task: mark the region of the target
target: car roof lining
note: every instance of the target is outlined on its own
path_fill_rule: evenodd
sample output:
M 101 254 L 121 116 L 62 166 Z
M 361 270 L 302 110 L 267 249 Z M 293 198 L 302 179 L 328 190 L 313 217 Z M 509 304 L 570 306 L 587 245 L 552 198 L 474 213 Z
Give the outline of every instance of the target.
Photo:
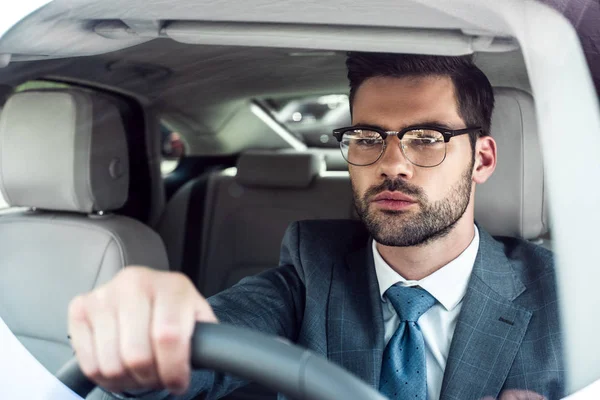
M 65 57 L 107 53 L 155 38 L 164 33 L 163 27 L 179 22 L 183 23 L 196 22 L 236 24 L 272 23 L 305 25 L 315 27 L 396 27 L 432 30 L 453 30 L 484 33 L 488 35 L 506 35 L 510 31 L 503 20 L 486 8 L 472 4 L 455 2 L 451 5 L 440 3 L 425 4 L 420 0 L 409 0 L 402 2 L 390 0 L 383 4 L 390 12 L 381 13 L 369 3 L 344 0 L 343 14 L 339 8 L 317 0 L 289 0 L 278 2 L 263 0 L 252 0 L 241 2 L 234 0 L 180 0 L 175 8 L 172 3 L 159 0 L 129 0 L 125 8 L 120 0 L 93 1 L 85 0 L 74 2 L 70 0 L 54 0 L 22 21 L 4 36 L 0 44 L 0 53 L 22 56 Z M 95 27 L 100 24 L 120 21 L 134 33 L 119 40 L 109 39 L 96 33 Z

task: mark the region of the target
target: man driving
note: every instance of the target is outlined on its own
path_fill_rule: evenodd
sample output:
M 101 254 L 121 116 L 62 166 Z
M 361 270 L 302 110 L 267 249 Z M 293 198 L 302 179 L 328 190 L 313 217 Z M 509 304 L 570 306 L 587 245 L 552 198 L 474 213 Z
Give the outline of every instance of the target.
M 513 238 L 493 238 L 474 221 L 475 190 L 493 174 L 496 164 L 496 143 L 489 133 L 495 97 L 490 82 L 469 57 L 455 57 L 364 53 L 349 53 L 347 59 L 352 125 L 334 131 L 349 169 L 355 206 L 361 221 L 306 221 L 293 223 L 284 235 L 279 266 L 242 282 L 206 300 L 183 273 L 159 272 L 139 266 L 128 267 L 107 284 L 72 301 L 69 312 L 69 331 L 82 371 L 100 386 L 114 393 L 137 393 L 143 399 L 190 399 L 204 391 L 208 398 L 219 398 L 245 383 L 231 376 L 190 369 L 190 340 L 196 321 L 233 324 L 284 337 L 335 362 L 393 399 L 510 399 L 559 398 L 563 392 L 563 369 L 552 253 L 527 241 Z

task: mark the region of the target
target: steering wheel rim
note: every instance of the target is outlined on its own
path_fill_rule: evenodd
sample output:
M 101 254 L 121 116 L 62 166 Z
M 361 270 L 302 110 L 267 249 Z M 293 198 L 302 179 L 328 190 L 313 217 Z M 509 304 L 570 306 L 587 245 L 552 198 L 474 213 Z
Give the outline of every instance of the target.
M 221 324 L 198 323 L 195 328 L 192 340 L 192 350 L 191 364 L 194 369 L 208 369 L 231 374 L 256 382 L 293 398 L 308 400 L 336 400 L 341 398 L 349 400 L 385 400 L 384 396 L 349 372 L 308 350 L 272 337 L 247 329 Z M 72 358 L 57 372 L 57 378 L 83 398 L 97 386 L 81 372 L 76 358 Z

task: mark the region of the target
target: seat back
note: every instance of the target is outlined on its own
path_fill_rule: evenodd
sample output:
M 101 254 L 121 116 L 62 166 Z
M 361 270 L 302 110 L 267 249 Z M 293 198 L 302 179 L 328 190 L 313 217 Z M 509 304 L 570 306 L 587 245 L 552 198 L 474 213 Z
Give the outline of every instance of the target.
M 190 266 L 189 254 L 185 248 L 197 249 L 197 257 L 191 264 L 196 270 L 191 274 L 202 293 L 208 297 L 232 285 L 242 278 L 278 264 L 279 250 L 284 231 L 291 222 L 304 219 L 346 219 L 354 217 L 351 188 L 347 173 L 324 173 L 323 156 L 309 152 L 299 153 L 264 151 L 249 151 L 241 155 L 236 168 L 210 174 L 187 183 L 170 201 L 160 231 L 166 242 L 172 265 Z M 198 235 L 185 234 L 181 228 L 184 224 L 198 228 Z M 203 188 L 197 196 L 192 195 L 200 184 Z M 202 212 L 193 212 L 202 207 Z
M 67 336 L 67 306 L 74 296 L 91 290 L 109 280 L 126 265 L 134 264 L 145 265 L 159 269 L 168 269 L 168 263 L 163 243 L 157 234 L 139 221 L 109 213 L 126 203 L 129 186 L 129 164 L 126 138 L 120 114 L 108 98 L 82 90 L 58 90 L 29 91 L 16 94 L 8 100 L 0 118 L 0 191 L 11 206 L 26 207 L 27 210 L 0 215 L 0 316 L 34 356 L 53 373 L 73 355 Z
M 204 266 L 198 278 L 201 289 L 209 296 L 234 284 L 245 276 L 255 274 L 278 264 L 281 241 L 286 228 L 294 221 L 306 219 L 350 219 L 353 214 L 353 206 L 351 188 L 347 174 L 322 174 L 323 158 L 311 153 L 248 152 L 239 158 L 236 177 L 225 174 L 215 175 L 209 184 L 207 210 L 211 210 L 205 223 L 202 258 L 200 265 Z

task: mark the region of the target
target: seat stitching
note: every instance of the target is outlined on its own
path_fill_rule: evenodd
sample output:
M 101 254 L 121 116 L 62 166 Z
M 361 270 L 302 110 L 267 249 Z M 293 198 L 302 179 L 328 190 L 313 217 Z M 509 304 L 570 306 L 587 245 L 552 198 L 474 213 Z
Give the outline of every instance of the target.
M 97 268 L 96 276 L 95 276 L 91 290 L 96 287 L 102 266 L 106 257 L 107 251 L 109 247 L 112 242 L 112 240 L 108 240 Z
M 69 347 L 69 345 L 65 342 L 61 341 L 57 339 L 40 337 L 32 334 L 27 334 L 23 333 L 13 332 L 13 335 L 17 337 L 23 337 L 25 338 L 38 340 L 42 341 L 51 342 L 64 345 L 65 346 Z

